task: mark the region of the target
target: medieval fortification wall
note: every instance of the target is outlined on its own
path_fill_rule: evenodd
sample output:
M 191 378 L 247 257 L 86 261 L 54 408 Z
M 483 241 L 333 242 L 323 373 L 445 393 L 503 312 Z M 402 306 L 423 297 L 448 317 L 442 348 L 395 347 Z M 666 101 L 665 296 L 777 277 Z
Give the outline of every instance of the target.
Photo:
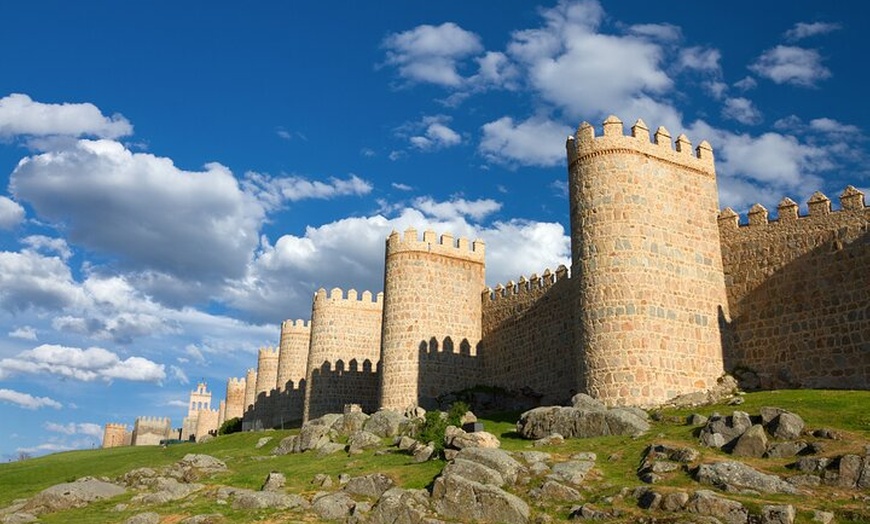
M 567 267 L 560 266 L 553 274 L 548 268 L 541 276 L 533 275 L 485 290 L 482 297 L 482 337 L 483 375 L 489 385 L 511 390 L 526 388 L 531 389 L 543 404 L 558 404 L 567 401 L 577 391 L 572 322 L 574 311 L 572 283 L 569 279 Z
M 717 225 L 718 201 L 713 157 L 710 145 L 703 141 L 694 152 L 686 136 L 678 136 L 675 149 L 667 130 L 660 127 L 651 142 L 648 128 L 640 119 L 631 129 L 631 136 L 624 136 L 622 122 L 611 116 L 603 124 L 603 136 L 596 137 L 592 126 L 584 123 L 568 143 L 570 209 L 572 237 L 572 274 L 578 283 L 575 327 L 575 351 L 580 389 L 611 404 L 650 405 L 661 403 L 677 395 L 712 387 L 723 370 L 722 349 L 718 318 L 728 314 Z
M 322 287 L 315 295 L 313 301 L 306 383 L 306 400 L 304 404 L 304 421 L 328 413 L 342 412 L 345 404 L 356 403 L 361 405 L 366 412 L 372 412 L 378 408 L 378 364 L 380 360 L 380 344 L 383 303 L 383 293 L 378 293 L 374 298 L 371 292 L 365 290 L 360 297 L 354 289 L 348 290 L 346 298 L 342 289 L 334 288 L 328 293 Z
M 836 212 L 823 194 L 812 195 L 807 216 L 800 216 L 797 204 L 786 198 L 774 220 L 760 204 L 751 208 L 747 225 L 729 208 L 719 212 L 713 153 L 706 141 L 694 148 L 683 134 L 674 139 L 661 126 L 653 134 L 639 119 L 626 135 L 621 120 L 609 116 L 599 135 L 585 122 L 567 142 L 572 262 L 570 273 L 565 267 L 487 289 L 485 285 L 484 243 L 432 232 L 393 232 L 386 241 L 383 296 L 319 290 L 314 299 L 311 322 L 284 322 L 276 367 L 261 361 L 263 380 L 251 369 L 242 385 L 234 384 L 234 399 L 245 388 L 245 407 L 255 402 L 255 391 L 274 388 L 261 402 L 273 402 L 270 413 L 298 413 L 300 401 L 306 418 L 343 410 L 345 404 L 361 404 L 366 412 L 382 407 L 402 410 L 413 405 L 432 406 L 441 395 L 480 384 L 530 392 L 543 403 L 563 402 L 576 392 L 586 392 L 611 405 L 656 406 L 675 396 L 712 387 L 724 371 L 753 370 L 762 387 L 870 388 L 870 211 L 861 192 L 848 187 Z M 305 398 L 292 405 L 279 393 L 304 384 Z M 228 394 L 227 417 L 234 410 Z M 246 408 L 245 423 L 256 408 Z
M 160 441 L 171 438 L 171 423 L 169 418 L 161 417 L 139 417 L 135 420 L 132 438 L 132 445 L 136 446 L 149 445 L 159 445 Z
M 480 382 L 482 366 L 478 358 L 478 348 L 482 333 L 482 307 L 481 294 L 485 286 L 484 243 L 478 239 L 473 242 L 447 234 L 438 237 L 434 231 L 425 231 L 421 241 L 415 229 L 409 228 L 402 237 L 395 231 L 386 241 L 383 320 L 383 333 L 381 343 L 382 374 L 380 403 L 383 407 L 401 409 L 418 404 L 427 407 L 442 393 L 469 387 Z
M 850 185 L 840 196 L 839 210 L 832 211 L 830 199 L 817 191 L 808 201 L 808 215 L 800 216 L 798 204 L 787 197 L 778 206 L 777 219 L 770 219 L 767 210 L 758 203 L 749 210 L 747 223 L 740 224 L 738 215 L 728 207 L 722 211 L 719 221 L 725 265 L 724 271 L 732 320 L 727 330 L 729 350 L 726 354 L 726 368 L 757 373 L 761 388 L 867 388 L 870 377 L 870 207 L 866 207 L 863 194 Z
M 278 425 L 287 422 L 302 420 L 304 409 L 305 382 L 306 378 L 310 337 L 310 323 L 299 319 L 295 321 L 289 320 L 282 322 L 279 349 L 278 377 L 276 385 L 277 393 L 275 418 Z

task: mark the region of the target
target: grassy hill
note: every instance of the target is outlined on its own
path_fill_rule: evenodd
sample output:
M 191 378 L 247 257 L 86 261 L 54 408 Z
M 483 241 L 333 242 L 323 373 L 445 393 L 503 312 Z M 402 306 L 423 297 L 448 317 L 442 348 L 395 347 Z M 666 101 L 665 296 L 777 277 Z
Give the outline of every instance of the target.
M 9 505 L 15 500 L 29 497 L 49 486 L 87 476 L 115 478 L 135 468 L 168 466 L 189 453 L 209 454 L 225 462 L 230 470 L 206 480 L 207 484 L 259 489 L 270 470 L 282 472 L 287 476 L 286 492 L 310 495 L 320 490 L 310 482 L 317 473 L 359 475 L 378 472 L 387 474 L 402 488 L 423 488 L 431 484 L 445 464 L 439 460 L 416 464 L 408 455 L 397 453 L 377 454 L 370 452 L 352 456 L 342 453 L 321 457 L 311 452 L 274 457 L 270 452 L 280 440 L 293 431 L 269 431 L 228 435 L 200 444 L 180 444 L 167 447 L 132 447 L 65 452 L 13 463 L 0 464 L 0 509 Z M 633 522 L 651 514 L 637 508 L 635 501 L 620 495 L 623 489 L 641 486 L 636 471 L 644 449 L 650 444 L 664 442 L 693 447 L 702 453 L 701 462 L 734 458 L 718 450 L 701 447 L 695 434 L 696 429 L 682 422 L 689 413 L 708 415 L 714 412 L 729 414 L 735 409 L 755 414 L 762 406 L 775 406 L 800 414 L 809 429 L 830 428 L 842 435 L 841 439 L 824 441 L 824 457 L 850 453 L 863 456 L 870 441 L 870 391 L 825 391 L 791 390 L 747 394 L 741 406 L 709 406 L 688 410 L 668 410 L 657 413 L 651 430 L 641 438 L 613 437 L 567 440 L 563 445 L 534 448 L 565 458 L 582 451 L 592 451 L 598 455 L 594 477 L 582 489 L 584 501 L 621 510 L 624 522 Z M 810 522 L 811 509 L 835 512 L 838 522 L 870 522 L 870 493 L 821 486 L 813 489 L 814 497 L 778 495 L 728 495 L 751 509 L 770 503 L 788 503 L 798 508 L 798 522 Z M 176 522 L 189 515 L 220 512 L 231 521 L 295 522 L 302 518 L 300 513 L 286 514 L 272 510 L 238 512 L 227 506 L 218 506 L 204 491 L 187 499 L 147 509 L 159 512 L 163 522 Z M 135 493 L 131 492 L 119 498 L 90 505 L 86 508 L 42 515 L 41 522 L 120 522 L 145 510 L 133 504 L 119 512 L 115 506 L 129 501 Z M 510 451 L 531 449 L 530 442 L 519 438 L 513 430 L 518 414 L 514 413 L 484 419 L 485 429 L 501 439 L 503 449 Z M 743 459 L 749 465 L 768 472 L 785 476 L 794 473 L 785 467 L 795 459 Z M 566 519 L 570 505 L 530 502 L 534 515 L 546 514 L 557 520 Z M 698 489 L 702 488 L 686 473 L 680 473 L 655 489 Z M 265 436 L 273 437 L 271 442 L 257 450 L 254 445 Z

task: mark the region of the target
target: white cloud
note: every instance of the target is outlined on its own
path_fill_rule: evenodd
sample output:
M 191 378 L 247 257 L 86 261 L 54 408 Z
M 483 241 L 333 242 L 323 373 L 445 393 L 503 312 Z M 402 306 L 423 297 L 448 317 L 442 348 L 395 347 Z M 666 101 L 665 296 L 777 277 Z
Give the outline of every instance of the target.
M 409 185 L 402 183 L 393 182 L 392 184 L 391 182 L 391 187 L 400 191 L 409 191 L 413 190 L 413 187 Z
M 37 336 L 37 330 L 30 326 L 21 326 L 9 332 L 7 336 L 24 340 L 36 341 L 38 337 Z
M 734 87 L 743 91 L 747 91 L 753 89 L 757 86 L 757 82 L 752 76 L 747 76 L 742 79 L 734 83 Z
M 431 83 L 447 87 L 459 87 L 465 80 L 459 70 L 459 61 L 482 51 L 483 47 L 477 35 L 463 29 L 454 23 L 448 22 L 438 26 L 422 25 L 410 30 L 389 35 L 383 42 L 383 46 L 387 51 L 387 64 L 396 66 L 401 77 L 411 82 L 420 82 Z
M 735 120 L 746 125 L 754 125 L 760 123 L 762 120 L 761 112 L 755 107 L 751 100 L 741 97 L 726 98 L 722 112 L 723 117 Z
M 81 302 L 84 297 L 82 292 L 77 286 L 65 261 L 56 256 L 44 256 L 30 250 L 19 252 L 0 251 L 0 307 L 13 311 L 22 311 L 32 307 L 52 310 L 74 305 Z
M 16 202 L 4 196 L 0 196 L 0 229 L 12 229 L 23 221 L 25 217 L 25 211 L 23 207 Z
M 93 423 L 76 423 L 72 422 L 64 424 L 51 422 L 46 422 L 44 426 L 47 431 L 59 433 L 66 435 L 84 435 L 96 438 L 101 440 L 103 433 L 103 429 L 101 425 Z
M 749 69 L 760 76 L 767 78 L 778 84 L 788 84 L 806 87 L 813 87 L 820 81 L 830 77 L 831 73 L 822 63 L 822 59 L 818 51 L 799 47 L 779 45 L 764 52 Z
M 392 230 L 403 231 L 411 225 L 419 231 L 431 229 L 439 234 L 450 233 L 456 237 L 483 238 L 487 243 L 487 279 L 492 282 L 515 278 L 520 274 L 540 273 L 545 267 L 553 267 L 567 260 L 569 241 L 560 224 L 515 220 L 484 225 L 476 223 L 500 208 L 500 203 L 487 199 L 469 201 L 458 197 L 442 203 L 429 198 L 418 198 L 406 207 L 389 206 L 392 215 L 347 218 L 316 227 L 308 227 L 303 236 L 283 235 L 272 244 L 264 237 L 261 249 L 246 279 L 238 281 L 226 298 L 227 303 L 263 318 L 272 317 L 277 310 L 289 318 L 309 318 L 312 294 L 318 287 L 381 291 L 383 284 L 384 242 Z
M 625 36 L 604 34 L 597 32 L 605 13 L 598 2 L 588 0 L 574 3 L 562 1 L 554 8 L 541 11 L 545 21 L 545 27 L 515 32 L 507 53 L 525 67 L 531 87 L 540 93 L 544 100 L 565 110 L 574 118 L 584 115 L 603 115 L 613 112 L 621 112 L 632 100 L 664 92 L 672 88 L 673 82 L 662 69 L 664 51 L 657 43 L 631 35 Z
M 67 261 L 72 255 L 72 251 L 64 238 L 54 238 L 42 235 L 31 235 L 22 239 L 22 243 L 32 250 L 37 252 L 41 251 L 58 255 L 61 259 Z
M 473 201 L 469 201 L 461 198 L 443 202 L 438 202 L 429 197 L 422 197 L 414 200 L 414 207 L 430 216 L 440 220 L 448 220 L 463 217 L 468 217 L 476 221 L 480 221 L 489 215 L 501 209 L 501 203 L 491 199 L 481 199 Z
M 415 148 L 425 151 L 432 151 L 459 145 L 462 140 L 461 135 L 446 125 L 451 121 L 450 117 L 442 115 L 424 117 L 419 123 L 408 124 L 401 129 L 410 127 L 422 130 L 423 134 L 419 134 L 410 136 L 409 140 Z
M 633 35 L 649 38 L 665 42 L 676 42 L 682 39 L 682 32 L 679 27 L 671 24 L 663 23 L 659 24 L 637 24 L 629 27 L 628 32 Z
M 787 40 L 796 41 L 805 38 L 828 33 L 841 29 L 841 25 L 837 23 L 818 22 L 808 23 L 799 22 L 795 24 L 795 26 L 787 31 L 784 36 Z
M 10 186 L 17 199 L 30 203 L 41 218 L 64 225 L 71 241 L 110 256 L 116 256 L 129 268 L 162 272 L 187 281 L 211 281 L 241 274 L 257 242 L 258 231 L 265 215 L 264 205 L 242 190 L 230 171 L 219 164 L 206 164 L 205 171 L 195 172 L 179 170 L 170 159 L 143 153 L 133 153 L 118 142 L 106 140 L 80 140 L 72 149 L 41 154 L 23 159 L 12 173 Z
M 104 138 L 116 138 L 132 134 L 133 126 L 122 116 L 117 114 L 110 117 L 105 117 L 97 107 L 89 103 L 47 104 L 33 101 L 30 97 L 24 94 L 12 94 L 0 99 L 0 137 L 11 137 L 20 135 L 37 136 L 63 135 L 76 136 L 92 136 Z
M 55 409 L 59 409 L 63 407 L 59 402 L 47 397 L 35 397 L 29 394 L 7 389 L 0 389 L 0 402 L 5 402 L 13 404 L 23 408 L 33 410 L 44 407 L 50 407 Z
M 84 349 L 47 344 L 43 344 L 33 349 L 21 352 L 16 357 L 0 359 L 0 374 L 10 375 L 16 373 L 45 373 L 84 381 L 121 379 L 130 381 L 159 382 L 166 378 L 164 365 L 155 363 L 147 359 L 139 357 L 132 357 L 122 360 L 114 353 L 103 348 L 95 347 Z
M 720 70 L 721 51 L 715 49 L 697 46 L 682 49 L 679 54 L 678 63 L 682 68 L 696 70 L 706 72 L 718 73 Z
M 283 202 L 293 202 L 310 199 L 326 200 L 343 196 L 362 196 L 370 193 L 373 187 L 370 183 L 353 174 L 344 179 L 330 177 L 328 183 L 299 176 L 286 176 L 274 177 L 267 174 L 252 172 L 248 172 L 245 177 L 244 188 L 247 192 L 254 195 L 270 210 L 280 207 Z
M 506 116 L 482 126 L 483 135 L 479 147 L 480 152 L 490 161 L 506 165 L 517 163 L 521 165 L 554 166 L 564 162 L 566 153 L 564 144 L 567 136 L 574 132 L 571 128 L 543 118 L 532 118 L 516 124 L 511 117 Z
M 176 380 L 182 384 L 189 384 L 189 379 L 187 375 L 184 370 L 179 367 L 174 365 L 170 365 L 170 370 L 172 378 Z

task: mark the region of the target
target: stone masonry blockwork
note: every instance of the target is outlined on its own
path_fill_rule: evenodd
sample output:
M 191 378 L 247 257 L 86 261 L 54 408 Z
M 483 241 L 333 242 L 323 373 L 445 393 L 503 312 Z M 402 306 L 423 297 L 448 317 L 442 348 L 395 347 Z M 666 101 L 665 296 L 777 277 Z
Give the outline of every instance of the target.
M 484 243 L 427 231 L 393 232 L 386 241 L 383 296 L 321 291 L 314 296 L 311 322 L 284 322 L 276 370 L 261 363 L 261 372 L 274 389 L 256 400 L 257 371 L 234 383 L 231 403 L 228 383 L 227 418 L 244 395 L 246 415 L 260 413 L 288 413 L 301 408 L 280 391 L 292 385 L 305 391 L 305 419 L 358 403 L 368 412 L 380 407 L 401 410 L 414 405 L 432 407 L 445 394 L 478 385 L 510 389 L 546 404 L 566 402 L 575 392 L 585 392 L 611 405 L 654 406 L 682 394 L 710 388 L 724 372 L 749 372 L 763 388 L 796 387 L 862 388 L 870 387 L 870 211 L 861 192 L 850 186 L 842 193 L 838 210 L 819 192 L 810 198 L 806 217 L 792 199 L 783 199 L 773 220 L 762 205 L 753 205 L 745 225 L 731 209 L 719 210 L 713 151 L 705 141 L 694 147 L 683 134 L 674 140 L 662 126 L 652 133 L 640 119 L 626 132 L 620 119 L 608 117 L 599 134 L 585 122 L 567 142 L 572 265 L 489 288 L 485 287 Z

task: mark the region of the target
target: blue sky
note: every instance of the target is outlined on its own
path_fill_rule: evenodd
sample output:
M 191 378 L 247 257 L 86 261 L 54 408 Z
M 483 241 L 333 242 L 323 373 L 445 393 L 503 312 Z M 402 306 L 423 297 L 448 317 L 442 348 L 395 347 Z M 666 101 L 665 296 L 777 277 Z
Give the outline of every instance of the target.
M 847 184 L 869 188 L 866 103 L 869 9 L 860 2 L 767 2 L 735 1 L 708 6 L 668 6 L 653 2 L 378 2 L 199 3 L 33 2 L 4 5 L 0 54 L 0 298 L 0 459 L 98 445 L 104 422 L 132 422 L 137 415 L 168 416 L 179 426 L 189 392 L 201 378 L 221 398 L 227 376 L 242 376 L 262 345 L 277 345 L 281 319 L 310 317 L 311 296 L 318 287 L 381 291 L 384 237 L 412 225 L 487 241 L 487 280 L 491 285 L 568 263 L 569 251 L 564 140 L 585 119 L 597 126 L 611 113 L 630 124 L 637 120 L 714 145 L 722 204 L 743 213 L 756 201 L 772 209 L 784 195 L 802 203 L 819 188 L 834 200 Z

